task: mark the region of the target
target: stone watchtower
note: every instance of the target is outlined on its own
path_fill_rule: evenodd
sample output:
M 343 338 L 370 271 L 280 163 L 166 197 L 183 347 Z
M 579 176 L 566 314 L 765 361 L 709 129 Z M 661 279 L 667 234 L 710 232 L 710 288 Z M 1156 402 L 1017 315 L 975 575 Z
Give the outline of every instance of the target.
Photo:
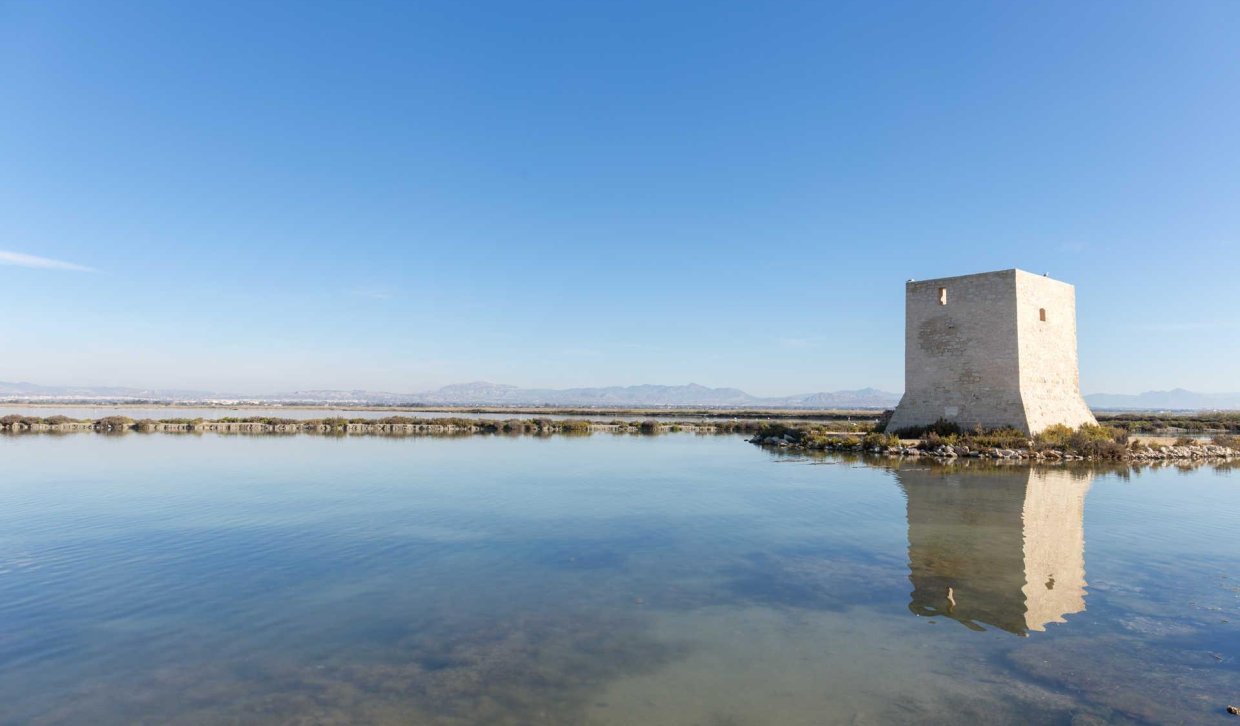
M 965 429 L 1011 427 L 1032 435 L 1056 423 L 1073 427 L 1096 422 L 1079 391 L 1074 286 L 1013 268 L 1002 271 L 912 282 L 906 284 L 906 390 L 886 430 L 891 431 L 930 425 L 942 418 Z

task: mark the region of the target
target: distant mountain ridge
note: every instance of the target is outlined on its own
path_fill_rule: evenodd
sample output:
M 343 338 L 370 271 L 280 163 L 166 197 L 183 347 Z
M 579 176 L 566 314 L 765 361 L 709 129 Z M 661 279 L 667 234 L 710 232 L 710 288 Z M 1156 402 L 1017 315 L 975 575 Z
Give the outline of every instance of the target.
M 1088 404 L 1094 409 L 1136 410 L 1240 410 L 1240 393 L 1200 393 L 1178 388 L 1166 391 L 1149 391 L 1138 394 L 1092 394 L 1085 397 Z
M 0 382 L 0 400 L 65 401 L 248 402 L 294 404 L 367 404 L 423 406 L 477 405 L 498 406 L 663 407 L 693 406 L 713 408 L 894 408 L 901 395 L 871 388 L 830 392 L 819 392 L 780 397 L 758 397 L 736 388 L 713 388 L 692 383 L 684 385 L 642 385 L 559 389 L 529 388 L 480 381 L 447 385 L 430 391 L 411 393 L 334 389 L 304 390 L 257 395 L 244 395 L 182 389 L 148 389 L 117 387 L 53 386 L 24 383 Z M 1240 410 L 1240 393 L 1203 393 L 1177 389 L 1136 394 L 1091 394 L 1084 398 L 1095 410 Z

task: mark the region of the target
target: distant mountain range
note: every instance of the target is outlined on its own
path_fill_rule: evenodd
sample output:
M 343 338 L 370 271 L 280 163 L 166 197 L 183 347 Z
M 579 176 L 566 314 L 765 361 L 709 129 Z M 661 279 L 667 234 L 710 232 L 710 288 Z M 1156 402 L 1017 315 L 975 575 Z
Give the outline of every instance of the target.
M 484 382 L 456 384 L 420 393 L 398 393 L 362 390 L 304 390 L 256 395 L 246 395 L 175 389 L 145 389 L 114 387 L 66 387 L 0 382 L 0 399 L 54 401 L 58 400 L 204 402 L 306 403 L 408 405 L 572 406 L 585 407 L 658 407 L 691 406 L 718 408 L 759 407 L 782 408 L 887 408 L 898 402 L 899 395 L 870 388 L 851 391 L 822 392 L 783 397 L 757 397 L 735 388 L 712 388 L 696 384 L 670 386 L 648 385 L 561 389 L 536 389 Z
M 1091 408 L 1109 410 L 1240 410 L 1240 393 L 1200 393 L 1178 388 L 1167 391 L 1150 391 L 1138 394 L 1092 394 L 1085 397 Z
M 783 397 L 757 397 L 735 388 L 712 388 L 696 384 L 678 385 L 646 385 L 559 389 L 539 389 L 484 382 L 455 384 L 425 392 L 401 393 L 361 390 L 305 390 L 257 395 L 245 395 L 181 389 L 147 389 L 116 387 L 72 387 L 0 382 L 0 400 L 60 401 L 237 402 L 300 404 L 447 406 L 451 405 L 617 407 L 794 408 L 837 409 L 895 407 L 901 395 L 872 388 L 842 391 L 810 393 Z M 1091 407 L 1102 410 L 1240 410 L 1240 393 L 1201 393 L 1178 389 L 1137 394 L 1093 394 L 1085 397 Z

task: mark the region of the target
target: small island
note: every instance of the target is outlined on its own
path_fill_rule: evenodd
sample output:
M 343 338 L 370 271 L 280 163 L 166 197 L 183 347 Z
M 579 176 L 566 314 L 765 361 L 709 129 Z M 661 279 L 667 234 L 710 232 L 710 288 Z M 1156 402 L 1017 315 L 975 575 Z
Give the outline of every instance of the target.
M 927 457 L 939 460 L 977 458 L 1032 463 L 1047 463 L 1077 461 L 1116 461 L 1149 462 L 1175 460 L 1228 460 L 1240 457 L 1240 437 L 1234 427 L 1240 426 L 1240 415 L 1223 415 L 1206 421 L 1220 424 L 1218 418 L 1224 419 L 1230 428 L 1210 434 L 1186 435 L 1186 431 L 1201 431 L 1202 418 L 1186 416 L 1179 422 L 1191 428 L 1175 428 L 1176 435 L 1168 437 L 1166 429 L 1153 429 L 1154 434 L 1138 435 L 1152 430 L 1139 424 L 1150 424 L 1137 418 L 1116 417 L 1112 425 L 1084 424 L 1075 429 L 1062 424 L 1053 425 L 1032 436 L 1013 428 L 962 430 L 954 423 L 941 420 L 932 426 L 902 429 L 895 433 L 884 433 L 885 423 L 865 435 L 843 434 L 813 425 L 798 426 L 776 423 L 763 426 L 750 441 L 758 445 L 805 451 L 859 452 L 900 457 Z

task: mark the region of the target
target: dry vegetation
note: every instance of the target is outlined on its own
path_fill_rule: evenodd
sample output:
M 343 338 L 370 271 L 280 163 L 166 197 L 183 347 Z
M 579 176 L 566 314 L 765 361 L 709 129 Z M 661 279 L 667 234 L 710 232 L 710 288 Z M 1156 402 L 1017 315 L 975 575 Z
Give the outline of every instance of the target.
M 941 420 L 929 426 L 902 430 L 895 433 L 881 433 L 877 426 L 861 435 L 843 436 L 815 424 L 770 423 L 760 428 L 751 441 L 757 443 L 794 447 L 799 449 L 898 453 L 915 453 L 987 455 L 1003 452 L 1018 452 L 1022 458 L 1082 458 L 1092 460 L 1123 460 L 1153 456 L 1202 456 L 1202 447 L 1222 447 L 1240 452 L 1240 436 L 1222 433 L 1209 439 L 1179 437 L 1171 447 L 1159 447 L 1156 451 L 1144 442 L 1130 437 L 1130 431 L 1142 429 L 1135 420 L 1127 427 L 1103 424 L 1082 426 L 1074 429 L 1064 425 L 1055 425 L 1032 437 L 1013 428 L 963 430 L 952 422 Z M 1204 455 L 1219 456 L 1218 452 L 1205 452 Z M 1171 449 L 1181 448 L 1192 450 L 1182 452 Z

